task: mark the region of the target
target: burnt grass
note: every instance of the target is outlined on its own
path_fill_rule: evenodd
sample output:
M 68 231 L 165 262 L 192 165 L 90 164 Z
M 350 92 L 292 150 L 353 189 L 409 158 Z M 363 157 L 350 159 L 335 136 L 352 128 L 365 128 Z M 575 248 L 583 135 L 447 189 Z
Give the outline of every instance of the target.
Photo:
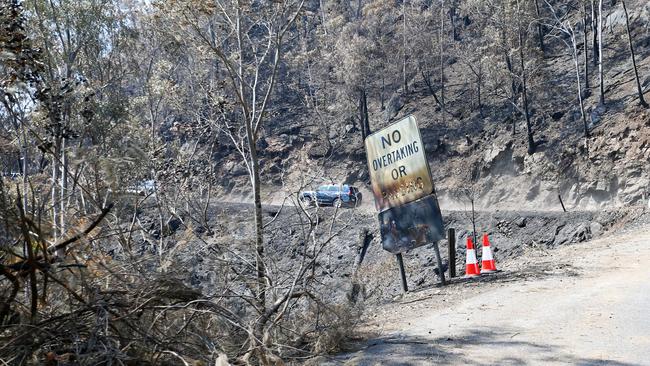
M 306 210 L 313 218 L 318 217 L 315 235 L 309 235 L 310 224 L 300 207 L 264 206 L 266 254 L 270 271 L 284 282 L 290 281 L 290 274 L 305 257 L 313 258 L 313 240 L 324 244 L 317 257 L 312 275 L 316 277 L 319 288 L 315 291 L 332 303 L 348 301 L 379 305 L 391 301 L 402 292 L 395 256 L 382 249 L 376 212 L 352 208 L 310 208 Z M 630 214 L 619 211 L 542 212 L 526 211 L 476 211 L 476 225 L 478 234 L 488 233 L 497 263 L 518 258 L 528 247 L 547 249 L 589 240 L 617 227 Z M 200 230 L 190 244 L 177 251 L 178 265 L 185 267 L 185 282 L 192 287 L 197 287 L 207 294 L 213 293 L 219 277 L 215 268 L 225 258 L 236 261 L 237 256 L 253 260 L 250 248 L 253 240 L 253 205 L 244 203 L 227 203 L 212 207 L 210 230 Z M 436 261 L 432 243 L 404 253 L 404 260 L 407 270 L 407 279 L 411 290 L 434 286 L 438 283 Z M 471 212 L 459 211 L 442 211 L 445 228 L 456 228 L 456 273 L 461 276 L 464 272 L 466 239 L 472 233 Z M 449 266 L 448 241 L 442 240 L 439 244 L 444 270 Z M 371 239 L 362 257 L 364 239 L 367 234 Z M 184 231 L 179 229 L 178 233 L 172 233 L 170 239 Z

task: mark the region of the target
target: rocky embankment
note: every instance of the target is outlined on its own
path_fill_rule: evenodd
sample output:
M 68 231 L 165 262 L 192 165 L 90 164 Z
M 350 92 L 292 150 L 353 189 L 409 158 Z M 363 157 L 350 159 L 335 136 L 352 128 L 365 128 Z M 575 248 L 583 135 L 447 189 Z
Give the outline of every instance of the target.
M 295 267 L 305 253 L 311 255 L 314 239 L 322 246 L 314 273 L 333 301 L 344 301 L 351 296 L 356 301 L 363 299 L 367 303 L 382 303 L 390 300 L 401 293 L 395 257 L 381 248 L 376 213 L 356 209 L 310 208 L 308 213 L 319 220 L 313 236 L 309 233 L 309 225 L 298 207 L 265 206 L 265 219 L 269 221 L 266 240 L 269 259 L 277 269 L 290 269 Z M 540 212 L 506 211 L 476 212 L 476 226 L 479 233 L 487 232 L 493 246 L 497 263 L 516 259 L 524 251 L 550 248 L 585 241 L 621 227 L 644 212 L 641 207 L 622 211 Z M 238 261 L 236 252 L 245 253 L 253 230 L 251 219 L 252 206 L 248 204 L 224 204 L 213 211 L 212 230 L 199 233 L 200 240 L 192 240 L 171 251 L 177 267 L 184 268 L 188 285 L 199 288 L 209 295 L 214 282 L 219 280 L 219 269 L 224 260 Z M 404 255 L 409 284 L 413 290 L 437 284 L 435 255 L 430 244 L 413 250 Z M 445 226 L 456 228 L 457 238 L 457 274 L 463 275 L 466 237 L 472 233 L 471 213 L 466 211 L 443 211 Z M 439 243 L 444 267 L 448 266 L 448 244 L 444 240 Z M 363 243 L 369 243 L 364 252 Z M 184 234 L 180 231 L 170 236 Z

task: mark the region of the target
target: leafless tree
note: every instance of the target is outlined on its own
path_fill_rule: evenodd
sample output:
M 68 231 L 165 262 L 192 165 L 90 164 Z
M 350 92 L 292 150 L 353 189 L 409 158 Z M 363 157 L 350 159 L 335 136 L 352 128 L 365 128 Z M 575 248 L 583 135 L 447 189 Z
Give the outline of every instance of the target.
M 540 20 L 542 19 L 541 13 L 539 5 L 539 0 L 535 0 L 535 4 L 536 16 L 538 20 L 537 23 L 537 27 L 538 39 L 542 53 L 545 53 L 544 35 L 543 28 L 543 24 Z
M 603 29 L 603 1 L 599 0 L 598 13 L 598 45 L 599 49 L 598 54 L 599 81 L 600 98 L 599 100 L 601 105 L 605 104 L 604 88 L 603 65 L 603 35 L 602 37 Z
M 591 27 L 592 39 L 592 43 L 593 57 L 592 55 L 594 69 L 598 66 L 599 52 L 598 39 L 599 33 L 597 29 L 597 23 L 598 25 L 597 16 L 598 14 L 596 4 L 595 4 L 597 0 L 590 0 L 591 17 L 591 21 L 590 23 Z
M 589 84 L 588 55 L 588 25 L 588 18 L 585 1 L 582 1 L 582 9 L 583 31 L 583 54 L 584 58 L 583 59 L 584 68 L 585 90 L 590 88 Z M 593 22 L 593 18 L 591 21 Z
M 229 90 L 234 100 L 234 109 L 224 110 L 223 129 L 236 147 L 248 170 L 254 197 L 255 212 L 254 216 L 256 229 L 255 239 L 256 261 L 258 287 L 256 297 L 261 309 L 266 309 L 266 290 L 269 285 L 264 260 L 264 230 L 263 226 L 259 156 L 257 144 L 265 121 L 267 108 L 270 103 L 280 61 L 284 37 L 302 9 L 303 3 L 284 2 L 260 12 L 243 6 L 238 0 L 234 2 L 217 2 L 215 14 L 218 26 L 213 19 L 202 20 L 191 4 L 182 10 L 183 17 L 188 21 L 198 37 L 222 63 L 229 81 Z M 214 26 L 225 27 L 231 31 L 224 34 L 215 31 Z
M 576 76 L 577 96 L 583 124 L 585 138 L 589 138 L 589 130 L 586 117 L 583 100 L 582 89 L 580 78 L 579 58 L 578 53 L 575 29 L 571 22 L 571 19 L 568 13 L 563 14 L 547 1 L 545 1 L 552 16 L 551 20 L 547 25 L 554 31 L 548 34 L 549 36 L 561 40 L 571 53 L 574 64 L 575 76 Z M 570 39 L 567 42 L 566 38 Z
M 440 15 L 439 43 L 440 51 L 439 49 L 440 57 L 440 64 L 439 62 L 440 70 L 440 75 L 441 95 L 440 99 L 441 105 L 441 117 L 443 124 L 445 120 L 445 110 L 446 112 L 445 103 L 445 99 L 444 95 L 445 87 L 445 80 L 444 82 L 445 75 L 444 64 L 445 60 L 444 49 L 444 34 L 445 4 L 444 0 L 441 0 L 441 4 Z
M 452 197 L 469 206 L 468 218 L 472 224 L 472 239 L 476 245 L 478 237 L 476 215 L 476 204 L 481 195 L 481 186 L 479 182 L 481 175 L 481 171 L 483 167 L 482 163 L 475 162 L 470 169 L 465 169 L 457 175 L 462 183 L 451 192 Z
M 520 76 L 522 88 L 522 100 L 525 119 L 526 121 L 528 146 L 527 151 L 529 155 L 534 153 L 536 149 L 536 144 L 534 140 L 530 117 L 528 95 L 526 65 L 524 58 L 524 52 L 525 38 L 527 38 L 527 29 L 523 28 L 521 23 L 522 13 L 519 1 L 517 0 L 517 22 L 518 44 L 520 64 L 521 74 Z
M 629 22 L 629 17 L 626 6 L 625 1 L 621 1 L 623 9 L 625 14 L 626 22 L 626 28 L 628 39 L 631 61 L 635 76 L 636 82 L 639 101 L 640 105 L 645 108 L 649 108 L 648 104 L 645 100 L 638 73 L 638 70 L 635 58 L 635 54 Z

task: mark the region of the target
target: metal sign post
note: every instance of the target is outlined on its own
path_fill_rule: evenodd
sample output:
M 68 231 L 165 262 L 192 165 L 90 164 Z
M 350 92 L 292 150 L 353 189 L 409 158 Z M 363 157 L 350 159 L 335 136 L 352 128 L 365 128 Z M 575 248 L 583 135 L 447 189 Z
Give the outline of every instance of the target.
M 449 228 L 447 238 L 448 236 L 448 242 L 449 264 L 449 272 L 450 278 L 456 277 L 456 234 L 454 228 Z
M 397 255 L 403 291 L 408 291 L 402 256 L 402 252 L 433 242 L 440 273 L 443 271 L 437 241 L 444 238 L 444 228 L 440 211 L 424 149 L 424 145 L 414 116 L 409 116 L 366 137 L 365 142 L 368 166 L 376 207 L 379 212 L 380 229 L 383 249 Z M 445 283 L 443 273 L 440 282 Z
M 446 285 L 445 274 L 445 273 L 442 267 L 442 262 L 440 253 L 437 240 L 433 243 L 433 247 L 436 258 L 438 269 L 438 276 L 442 285 Z
M 401 253 L 397 253 L 396 256 L 399 268 L 401 281 L 401 284 L 403 292 L 408 292 L 408 286 L 406 278 L 406 275 L 403 262 L 403 258 Z

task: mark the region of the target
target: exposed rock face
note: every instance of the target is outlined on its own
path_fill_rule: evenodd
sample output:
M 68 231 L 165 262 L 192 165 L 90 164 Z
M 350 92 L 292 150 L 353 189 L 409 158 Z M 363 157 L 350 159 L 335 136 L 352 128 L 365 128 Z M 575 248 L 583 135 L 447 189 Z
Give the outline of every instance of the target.
M 308 156 L 313 159 L 318 158 L 322 158 L 328 156 L 330 153 L 332 147 L 328 140 L 321 140 L 313 143 L 308 151 Z
M 384 117 L 386 121 L 392 120 L 399 112 L 404 106 L 406 102 L 406 98 L 400 94 L 394 94 L 388 102 L 386 108 L 384 112 Z
M 560 226 L 556 228 L 556 234 L 552 246 L 556 246 L 569 243 L 585 241 L 591 239 L 591 234 L 589 226 L 585 223 L 582 223 L 576 226 L 574 225 L 566 225 Z
M 514 223 L 519 227 L 522 228 L 526 226 L 526 217 L 518 217 L 520 218 L 516 219 Z
M 513 156 L 512 141 L 508 141 L 505 143 L 494 144 L 489 148 L 488 148 L 483 158 L 484 166 L 484 170 L 495 176 L 506 175 L 516 175 L 520 169 Z
M 626 21 L 625 14 L 622 8 L 617 7 L 606 16 L 604 26 L 607 31 L 613 32 L 615 27 L 625 27 Z
M 277 136 L 273 136 L 266 139 L 267 143 L 267 147 L 265 149 L 264 153 L 271 154 L 283 154 L 289 151 L 291 147 L 293 142 L 295 141 L 295 137 L 291 137 L 285 134 Z
M 601 224 L 597 222 L 592 222 L 590 225 L 590 230 L 593 237 L 596 237 L 601 235 L 602 234 L 603 228 Z
M 395 280 L 395 272 L 386 270 L 395 266 L 394 257 L 382 249 L 378 229 L 376 213 L 350 209 L 339 211 L 340 217 L 334 222 L 334 230 L 344 229 L 341 235 L 337 235 L 324 247 L 322 255 L 316 263 L 316 272 L 322 275 L 320 283 L 332 289 L 327 295 L 336 298 L 366 301 L 370 303 L 386 301 L 401 292 L 399 282 Z M 622 218 L 617 211 L 553 213 L 519 212 L 477 212 L 476 217 L 477 229 L 488 234 L 497 262 L 507 258 L 515 258 L 528 247 L 542 248 L 569 244 L 586 240 L 596 233 L 596 229 L 610 227 Z M 301 224 L 295 210 L 287 209 L 278 212 L 276 207 L 265 207 L 265 216 L 279 215 L 279 219 L 270 223 L 267 239 L 268 255 L 275 260 L 278 268 L 290 268 L 305 249 L 305 242 L 302 231 L 287 229 Z M 233 248 L 248 245 L 244 239 L 255 229 L 243 204 L 229 204 L 215 208 L 217 214 L 212 229 L 220 233 L 206 240 L 215 247 L 227 246 Z M 219 261 L 224 259 L 235 260 L 227 251 L 217 257 L 211 256 L 205 246 L 199 243 L 198 247 L 189 245 L 179 249 L 182 266 L 188 273 L 187 277 L 191 283 L 208 293 L 218 279 Z M 413 286 L 429 286 L 437 282 L 437 265 L 431 244 L 404 253 L 405 262 L 418 271 L 407 271 L 408 281 Z M 471 235 L 471 214 L 465 211 L 443 212 L 445 228 L 455 227 L 457 236 L 456 273 L 463 274 L 466 239 Z M 449 265 L 447 243 L 444 239 L 439 244 L 445 270 Z M 333 208 L 318 208 L 323 220 L 333 213 Z M 363 287 L 380 290 L 364 292 Z M 181 235 L 182 227 L 176 234 Z
M 646 203 L 650 193 L 650 111 L 638 107 L 636 102 L 617 107 L 612 100 L 603 107 L 594 96 L 586 98 L 587 119 L 590 124 L 590 136 L 585 138 L 579 110 L 566 103 L 531 111 L 534 118 L 535 140 L 538 144 L 535 154 L 527 154 L 526 132 L 522 117 L 485 114 L 484 119 L 478 119 L 475 112 L 464 112 L 458 106 L 443 118 L 433 98 L 410 94 L 410 101 L 397 92 L 388 100 L 385 110 L 380 112 L 377 105 L 371 108 L 371 128 L 375 131 L 413 111 L 416 116 L 443 209 L 463 209 L 468 203 L 455 196 L 460 188 L 469 188 L 476 193 L 474 202 L 478 209 L 509 209 L 562 210 L 559 195 L 567 210 L 613 208 Z M 321 177 L 320 168 L 335 180 L 364 188 L 368 182 L 363 139 L 351 116 L 345 115 L 332 123 L 292 124 L 278 123 L 265 138 L 264 157 L 276 163 L 265 166 L 264 183 L 274 187 L 292 184 L 305 169 L 313 170 L 312 176 Z M 239 176 L 237 187 L 242 187 L 249 182 L 244 181 L 245 167 L 227 163 L 222 169 L 232 176 Z M 644 85 L 650 86 L 650 77 L 644 76 Z M 624 65 L 618 65 L 622 73 L 630 68 Z
M 589 159 L 589 166 L 583 166 L 587 172 L 585 182 L 579 183 L 575 190 L 575 195 L 583 200 L 590 199 L 600 204 L 627 205 L 637 203 L 647 196 L 650 189 L 650 132 L 639 122 L 616 126 L 608 130 L 603 129 L 601 133 L 593 138 Z M 646 111 L 644 118 L 649 118 Z
M 455 186 L 472 184 L 478 187 L 479 194 L 476 201 L 478 207 L 491 208 L 516 209 L 518 204 L 525 203 L 538 209 L 561 209 L 558 194 L 568 210 L 581 209 L 611 208 L 643 203 L 650 195 L 650 132 L 645 125 L 646 119 L 650 119 L 648 111 L 642 111 L 636 120 L 623 124 L 604 124 L 593 131 L 586 146 L 563 146 L 561 151 L 544 149 L 532 155 L 525 154 L 523 143 L 510 139 L 488 138 L 489 144 L 482 152 L 481 160 L 474 163 L 483 167 L 480 179 L 474 183 L 463 180 L 446 179 L 447 184 Z
M 243 163 L 239 162 L 231 161 L 229 161 L 224 164 L 224 170 L 229 173 L 233 176 L 240 176 L 248 174 L 248 171 L 246 167 Z

